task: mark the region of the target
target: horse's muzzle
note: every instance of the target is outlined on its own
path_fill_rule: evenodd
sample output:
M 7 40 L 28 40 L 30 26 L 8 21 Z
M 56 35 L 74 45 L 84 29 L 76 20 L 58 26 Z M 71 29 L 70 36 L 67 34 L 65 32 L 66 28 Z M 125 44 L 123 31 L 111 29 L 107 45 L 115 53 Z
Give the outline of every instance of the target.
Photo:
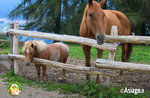
M 30 66 L 31 63 L 29 62 L 25 62 L 24 65 L 26 66 Z
M 101 45 L 103 44 L 105 39 L 105 35 L 103 34 L 96 34 L 96 36 L 95 36 L 98 44 Z

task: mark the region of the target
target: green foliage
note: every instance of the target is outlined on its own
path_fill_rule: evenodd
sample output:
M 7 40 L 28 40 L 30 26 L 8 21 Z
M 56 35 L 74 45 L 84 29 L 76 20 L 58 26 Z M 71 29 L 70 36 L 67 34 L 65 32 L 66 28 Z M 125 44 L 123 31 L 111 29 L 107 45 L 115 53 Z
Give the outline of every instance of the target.
M 10 52 L 10 42 L 0 42 L 0 54 L 9 54 Z M 21 45 L 19 48 L 19 54 L 23 54 L 22 47 Z
M 87 1 L 85 0 L 33 0 L 22 0 L 21 4 L 18 5 L 15 9 L 10 12 L 9 17 L 12 18 L 18 18 L 22 16 L 23 16 L 24 19 L 29 20 L 25 26 L 25 29 L 35 30 L 47 32 L 51 32 L 58 33 L 74 35 L 79 35 L 79 31 L 80 25 L 84 10 L 85 6 L 87 3 Z M 133 30 L 136 34 L 137 35 L 144 35 L 148 34 L 145 32 L 150 32 L 146 29 L 150 28 L 150 12 L 149 14 L 150 6 L 150 0 L 107 0 L 107 2 L 104 6 L 104 8 L 109 9 L 118 10 L 124 13 L 129 19 L 131 24 L 132 32 Z M 100 0 L 96 0 L 97 2 L 102 1 Z
M 8 37 L 4 37 L 0 36 L 0 39 L 8 39 Z
M 10 46 L 9 42 L 0 42 L 0 49 L 5 49 L 9 47 L 10 47 Z
M 149 28 L 150 28 L 150 26 L 147 27 L 145 26 L 150 24 L 150 14 L 149 12 L 150 8 L 149 4 L 150 6 L 150 0 L 109 0 L 110 2 L 108 8 L 112 9 L 110 8 L 114 7 L 113 8 L 122 12 L 129 18 L 131 24 L 132 30 L 133 31 L 134 31 L 136 35 L 146 35 L 146 29 Z

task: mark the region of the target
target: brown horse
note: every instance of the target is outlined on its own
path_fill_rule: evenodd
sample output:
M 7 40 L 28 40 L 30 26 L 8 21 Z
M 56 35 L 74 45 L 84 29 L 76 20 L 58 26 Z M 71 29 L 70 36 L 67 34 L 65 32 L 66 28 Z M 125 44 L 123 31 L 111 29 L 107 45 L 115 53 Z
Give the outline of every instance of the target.
M 124 14 L 118 11 L 114 10 L 103 10 L 101 7 L 105 4 L 106 0 L 103 0 L 99 3 L 95 1 L 91 0 L 88 0 L 88 2 L 85 9 L 82 20 L 80 27 L 80 36 L 89 38 L 96 39 L 98 44 L 102 44 L 104 43 L 105 35 L 110 35 L 111 26 L 116 25 L 118 29 L 118 35 L 131 35 L 131 32 L 129 20 L 127 18 Z M 130 57 L 132 49 L 132 44 L 128 43 L 129 44 L 123 43 L 122 44 L 122 62 L 126 62 Z M 90 66 L 90 51 L 91 47 L 90 46 L 82 45 L 82 48 L 84 52 L 85 56 L 85 64 L 86 66 Z M 103 50 L 97 49 L 98 53 L 97 57 L 100 58 L 102 57 Z M 120 72 L 119 81 L 121 81 L 123 76 L 123 71 L 121 70 Z M 99 83 L 100 83 L 99 75 L 97 75 L 96 82 Z M 87 80 L 89 79 L 89 75 L 88 74 L 86 78 Z
M 56 43 L 48 45 L 42 41 L 29 41 L 25 42 L 25 43 L 22 49 L 24 51 L 25 55 L 25 65 L 28 66 L 30 65 L 33 60 L 33 57 L 45 59 L 49 60 L 56 61 L 64 63 L 66 63 L 69 53 L 69 47 L 66 45 L 62 43 Z M 37 71 L 38 77 L 39 82 L 40 80 L 40 67 L 44 68 L 43 69 L 43 81 L 45 81 L 46 65 L 42 65 L 36 64 L 35 65 Z M 66 74 L 64 69 L 62 69 L 62 76 L 63 78 L 66 77 Z

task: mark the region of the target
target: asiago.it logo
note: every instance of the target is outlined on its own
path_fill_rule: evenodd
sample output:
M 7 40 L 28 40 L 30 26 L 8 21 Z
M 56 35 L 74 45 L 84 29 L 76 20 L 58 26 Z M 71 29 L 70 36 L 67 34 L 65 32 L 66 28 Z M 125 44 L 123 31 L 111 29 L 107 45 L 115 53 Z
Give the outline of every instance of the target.
M 18 93 L 20 93 L 22 88 L 20 83 L 16 82 L 13 82 L 9 83 L 8 87 L 8 91 L 11 96 L 16 96 L 20 94 Z

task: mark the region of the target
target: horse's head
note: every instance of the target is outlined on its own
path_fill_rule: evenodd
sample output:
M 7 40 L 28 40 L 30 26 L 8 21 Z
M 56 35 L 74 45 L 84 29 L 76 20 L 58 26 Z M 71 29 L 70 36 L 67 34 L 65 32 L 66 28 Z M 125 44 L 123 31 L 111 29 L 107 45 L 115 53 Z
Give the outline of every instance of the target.
M 24 52 L 25 54 L 25 65 L 28 66 L 32 63 L 33 59 L 33 57 L 35 57 L 37 49 L 36 50 L 36 46 L 33 45 L 35 44 L 31 44 L 31 47 L 26 48 Z
M 105 15 L 101 7 L 105 4 L 106 0 L 103 0 L 99 3 L 95 1 L 91 0 L 88 0 L 88 2 L 85 12 L 86 10 L 85 14 L 86 14 L 85 18 L 86 16 L 86 21 L 85 19 L 87 27 L 92 33 L 94 33 L 96 39 L 98 44 L 103 44 L 104 42 L 105 37 L 104 26 L 103 27 L 104 23 L 104 17 Z

